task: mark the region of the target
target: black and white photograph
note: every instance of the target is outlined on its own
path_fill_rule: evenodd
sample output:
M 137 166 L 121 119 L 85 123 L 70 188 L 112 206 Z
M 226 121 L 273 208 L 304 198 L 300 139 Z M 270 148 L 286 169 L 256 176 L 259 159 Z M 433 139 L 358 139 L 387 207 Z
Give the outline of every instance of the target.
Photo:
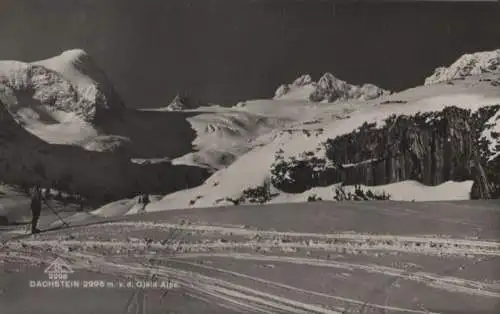
M 500 5 L 499 1 L 365 0 L 0 0 L 0 314 L 231 314 L 235 313 L 304 314 L 500 314 Z

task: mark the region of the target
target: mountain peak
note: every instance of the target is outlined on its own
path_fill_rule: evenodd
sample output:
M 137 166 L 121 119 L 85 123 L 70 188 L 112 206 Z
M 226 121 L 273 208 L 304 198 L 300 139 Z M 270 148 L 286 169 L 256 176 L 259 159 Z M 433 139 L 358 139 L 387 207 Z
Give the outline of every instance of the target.
M 72 49 L 63 52 L 59 55 L 48 59 L 32 63 L 32 64 L 44 67 L 60 74 L 75 87 L 81 99 L 88 103 L 95 104 L 98 108 L 107 109 L 119 109 L 125 107 L 121 98 L 117 93 L 104 71 L 100 68 L 96 61 L 83 49 Z
M 88 122 L 95 122 L 98 117 L 109 109 L 122 109 L 125 105 L 104 72 L 83 49 L 72 49 L 61 53 L 57 56 L 37 62 L 27 63 L 16 61 L 0 61 L 0 87 L 4 95 L 4 102 L 16 117 L 20 113 L 23 117 L 26 110 L 44 110 L 48 108 L 67 113 L 73 113 Z
M 78 60 L 88 58 L 89 56 L 89 55 L 85 50 L 77 48 L 78 49 L 74 49 L 66 50 L 59 55 L 68 59 Z
M 337 100 L 345 100 L 350 99 L 367 100 L 376 98 L 391 93 L 372 84 L 365 84 L 361 86 L 352 85 L 334 76 L 333 73 L 325 72 L 317 82 L 313 81 L 309 74 L 303 75 L 298 78 L 291 84 L 283 84 L 279 86 L 275 93 L 274 99 L 305 100 L 315 102 L 333 102 Z
M 304 86 L 312 83 L 312 79 L 310 75 L 308 73 L 297 78 L 293 83 L 294 86 Z
M 337 78 L 332 74 L 328 72 L 327 72 L 320 78 L 318 82 L 318 86 L 324 89 L 334 89 L 338 90 L 345 89 L 348 84 L 344 81 Z
M 436 68 L 433 74 L 425 79 L 425 85 L 433 84 L 456 79 L 462 79 L 466 77 L 490 73 L 495 74 L 500 74 L 500 49 L 490 51 L 486 51 L 464 54 L 448 67 L 440 67 Z
M 184 94 L 180 94 L 178 93 L 172 100 L 168 106 L 165 108 L 169 111 L 177 111 L 193 109 L 200 107 L 200 106 L 199 102 L 194 100 L 193 98 L 188 96 Z

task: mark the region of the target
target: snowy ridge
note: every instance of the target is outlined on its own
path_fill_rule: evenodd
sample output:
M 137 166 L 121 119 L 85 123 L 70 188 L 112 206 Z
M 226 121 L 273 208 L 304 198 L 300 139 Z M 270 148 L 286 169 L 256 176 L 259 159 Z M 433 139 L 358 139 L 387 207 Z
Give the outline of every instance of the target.
M 325 73 L 318 82 L 314 82 L 310 75 L 306 74 L 298 78 L 291 84 L 286 84 L 279 86 L 275 93 L 274 99 L 299 100 L 306 100 L 316 102 L 333 102 L 339 100 L 346 100 L 350 99 L 361 100 L 368 100 L 377 98 L 391 93 L 372 84 L 365 84 L 361 86 L 352 85 L 342 80 L 337 78 L 332 73 Z
M 477 52 L 470 54 L 466 54 L 457 59 L 454 63 L 447 67 L 438 67 L 432 75 L 425 79 L 425 84 L 428 85 L 453 80 L 462 79 L 466 77 L 484 74 L 500 74 L 500 49 L 492 51 Z

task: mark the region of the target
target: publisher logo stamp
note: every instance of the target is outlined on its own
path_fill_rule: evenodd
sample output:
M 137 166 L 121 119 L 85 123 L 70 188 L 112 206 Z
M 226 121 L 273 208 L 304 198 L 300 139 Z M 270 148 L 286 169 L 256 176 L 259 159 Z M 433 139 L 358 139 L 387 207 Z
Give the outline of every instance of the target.
M 63 260 L 60 258 L 56 258 L 44 271 L 44 273 L 48 274 L 49 280 L 67 280 L 68 278 L 68 274 L 74 273 L 74 272 L 70 266 Z

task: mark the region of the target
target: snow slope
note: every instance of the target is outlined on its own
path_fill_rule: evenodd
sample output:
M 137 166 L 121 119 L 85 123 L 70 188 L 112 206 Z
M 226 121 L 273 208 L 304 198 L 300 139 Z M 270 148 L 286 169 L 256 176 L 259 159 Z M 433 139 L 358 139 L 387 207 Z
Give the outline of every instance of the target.
M 413 181 L 409 180 L 385 185 L 371 186 L 360 185 L 360 188 L 365 191 L 371 191 L 377 194 L 385 193 L 391 195 L 391 200 L 398 201 L 413 201 L 420 202 L 450 200 L 457 201 L 470 200 L 470 193 L 473 181 L 454 182 L 450 181 L 444 183 L 436 186 L 426 186 L 417 181 Z M 335 195 L 335 190 L 330 186 L 328 187 L 319 187 L 313 188 L 303 193 L 292 194 L 282 193 L 278 196 L 270 201 L 269 204 L 286 203 L 302 203 L 310 197 L 314 197 L 317 200 L 333 200 Z M 345 193 L 354 192 L 354 186 L 344 186 Z
M 498 313 L 500 296 L 500 279 L 498 269 L 500 254 L 497 223 L 500 217 L 498 202 L 486 201 L 404 203 L 398 202 L 363 202 L 294 204 L 173 211 L 130 216 L 120 220 L 95 220 L 92 224 L 76 223 L 72 228 L 43 233 L 34 237 L 22 237 L 21 229 L 0 233 L 0 269 L 4 271 L 0 279 L 0 306 L 5 314 L 32 313 L 147 313 L 161 313 L 174 310 L 178 313 L 291 313 L 297 314 L 364 313 Z M 30 288 L 29 281 L 48 281 L 44 269 L 58 257 L 73 270 L 67 280 L 104 282 L 105 288 Z M 158 283 L 158 287 L 140 288 L 148 282 Z M 168 283 L 168 287 L 160 288 L 160 283 Z M 130 281 L 131 286 L 119 285 Z

